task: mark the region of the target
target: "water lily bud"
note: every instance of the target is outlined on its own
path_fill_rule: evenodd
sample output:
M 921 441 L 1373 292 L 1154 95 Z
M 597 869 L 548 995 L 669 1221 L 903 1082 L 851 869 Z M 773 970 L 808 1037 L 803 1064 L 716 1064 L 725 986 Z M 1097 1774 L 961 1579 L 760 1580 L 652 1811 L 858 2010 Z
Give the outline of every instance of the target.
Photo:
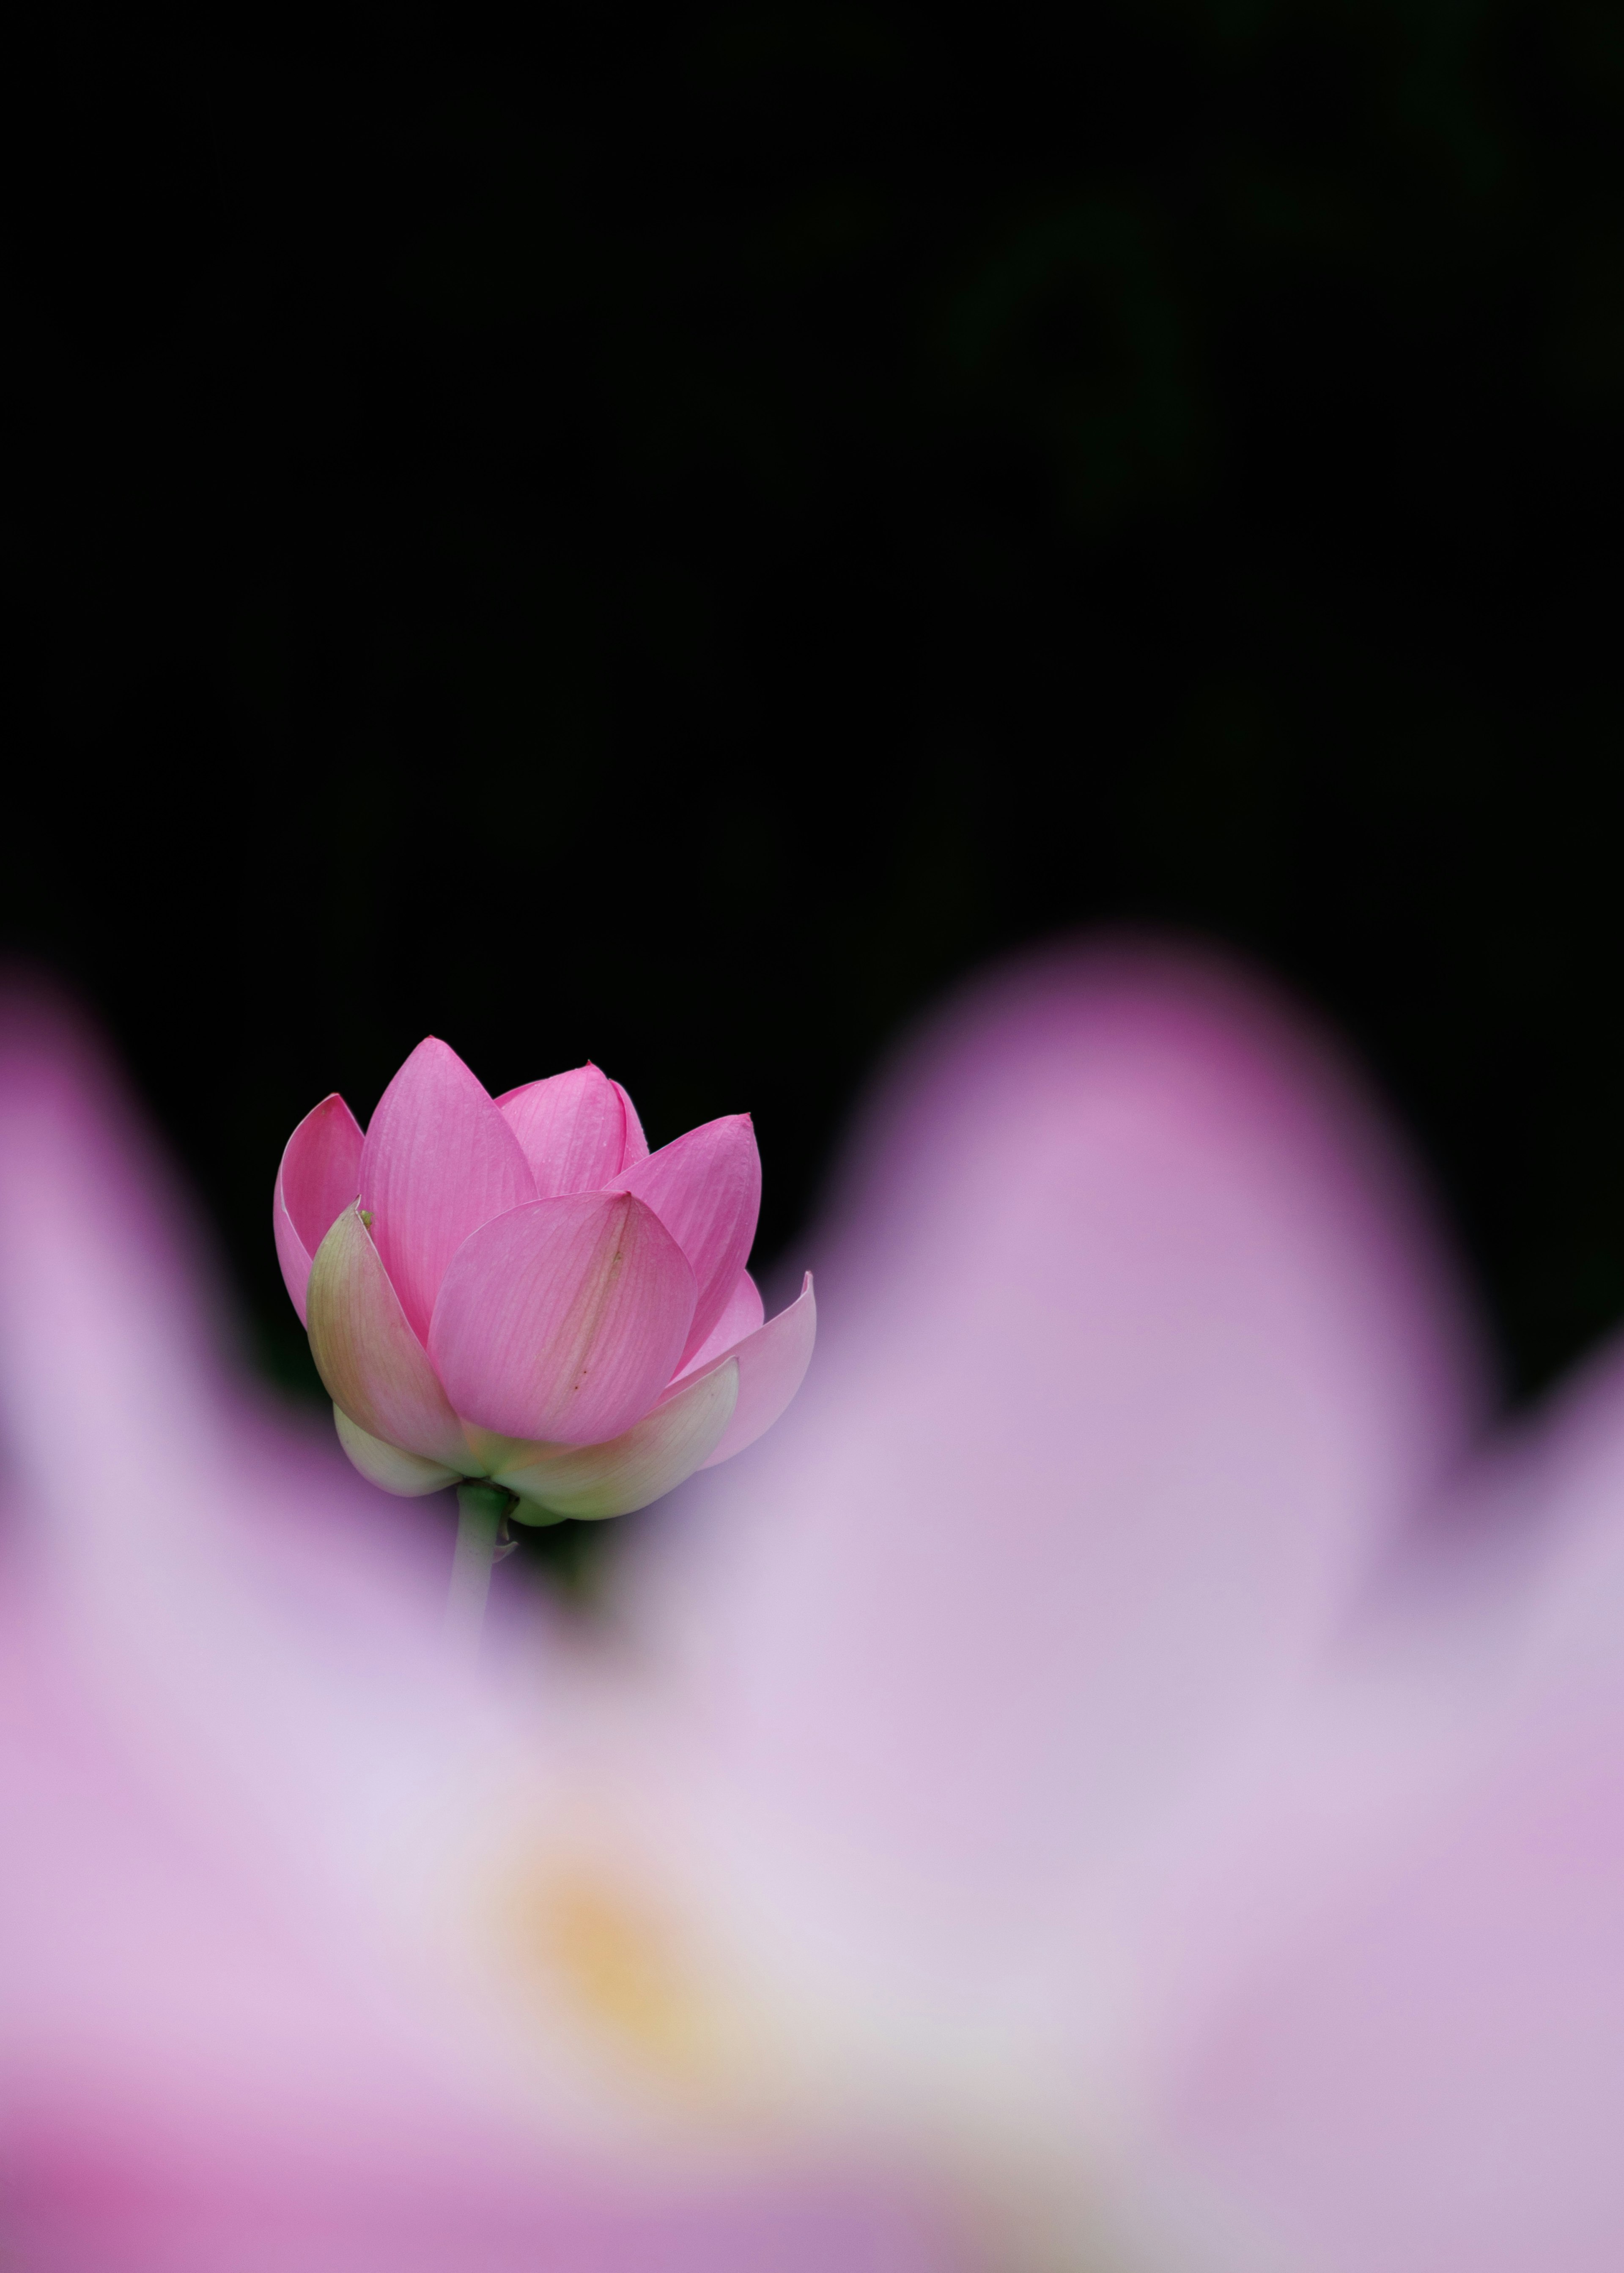
M 651 1154 L 628 1093 L 591 1064 L 520 1087 L 494 1100 L 445 1043 L 428 1038 L 390 1082 L 365 1134 L 340 1096 L 319 1103 L 289 1137 L 276 1179 L 273 1215 L 279 1257 L 352 1463 L 387 1491 L 415 1497 L 464 1479 L 487 1479 L 517 1496 L 515 1518 L 533 1522 L 614 1516 L 650 1504 L 700 1467 L 727 1459 L 763 1433 L 796 1393 L 810 1357 L 816 1318 L 809 1274 L 797 1300 L 769 1323 L 746 1266 L 760 1204 L 760 1161 L 748 1115 L 724 1116 Z

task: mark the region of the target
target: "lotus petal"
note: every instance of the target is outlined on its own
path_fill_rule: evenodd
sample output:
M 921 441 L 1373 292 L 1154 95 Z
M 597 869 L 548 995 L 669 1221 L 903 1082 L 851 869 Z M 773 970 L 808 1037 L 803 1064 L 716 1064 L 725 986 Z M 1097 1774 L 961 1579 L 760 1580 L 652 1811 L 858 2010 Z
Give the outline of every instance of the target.
M 611 1189 L 633 1192 L 652 1208 L 688 1257 L 699 1287 L 683 1362 L 704 1345 L 721 1317 L 747 1263 L 756 1231 L 761 1197 L 761 1162 L 749 1114 L 729 1115 L 696 1128 L 612 1180 Z
M 1132 1894 L 1130 1829 L 1187 1803 L 1291 1693 L 1401 1530 L 1459 1459 L 1483 1396 L 1477 1349 L 1402 1154 L 1325 1044 L 1252 989 L 1195 960 L 1123 955 L 1045 957 L 975 990 L 916 1049 L 868 1136 L 820 1276 L 824 1347 L 802 1396 L 751 1460 L 711 1471 L 633 1554 L 646 1567 L 650 1646 L 678 1651 L 716 1726 L 733 1731 L 746 1797 L 798 1810 L 870 1874 L 849 1899 L 867 1905 L 879 1883 L 947 1889 L 979 1947 L 1015 1947 L 1034 1889 L 1104 1856 Z
M 721 1317 L 704 1342 L 685 1363 L 677 1381 L 691 1378 L 727 1354 L 761 1326 L 764 1318 L 764 1306 L 759 1290 L 748 1272 L 741 1272 Z
M 1425 1651 L 1368 1652 L 1301 1727 L 1302 1763 L 1248 1842 L 1244 1878 L 1228 1906 L 1244 1929 L 1237 1948 L 1205 1928 L 1199 2004 L 1184 1993 L 1180 2059 L 1169 2065 L 1169 2116 L 1191 2158 L 1244 2217 L 1294 2246 L 1293 2262 L 1339 2273 L 1470 2269 L 1471 2273 L 1608 2273 L 1624 2256 L 1615 2112 L 1624 2093 L 1624 1662 L 1618 1646 L 1624 1595 L 1624 1345 L 1613 1349 L 1469 1485 L 1457 1512 L 1458 1592 L 1428 1597 Z M 1507 1537 L 1522 1538 L 1524 1560 L 1495 1564 Z
M 280 1182 L 274 1198 L 273 1222 L 275 1248 L 285 1286 L 303 1324 L 306 1322 L 306 1295 L 312 1257 L 298 1237 L 281 1200 Z
M 600 1189 L 628 1164 L 629 1132 L 635 1127 L 641 1149 L 630 1152 L 632 1161 L 646 1155 L 646 1145 L 624 1091 L 591 1063 L 508 1091 L 496 1102 L 522 1145 L 535 1180 L 538 1197 Z
M 340 1216 L 319 1248 L 310 1279 L 308 1322 L 312 1352 L 325 1385 L 335 1401 L 367 1435 L 464 1474 L 472 1466 L 467 1442 L 421 1343 L 415 1334 L 357 1206 Z
M 628 1093 L 622 1084 L 615 1081 L 613 1084 L 619 1093 L 626 1116 L 626 1142 L 623 1165 L 628 1167 L 648 1157 L 649 1146 L 641 1121 Z
M 651 1209 L 628 1193 L 583 1193 L 534 1201 L 487 1224 L 467 1241 L 447 1272 L 428 1339 L 433 1363 L 457 1411 L 477 1427 L 517 1439 L 581 1445 L 617 1437 L 650 1408 L 671 1377 L 688 1332 L 695 1297 L 694 1275 L 676 1242 Z
M 799 1297 L 770 1322 L 749 1332 L 729 1352 L 728 1362 L 738 1365 L 739 1394 L 727 1427 L 703 1466 L 718 1466 L 754 1442 L 778 1419 L 800 1389 L 809 1363 L 816 1336 L 816 1322 L 812 1273 L 806 1273 Z
M 334 1092 L 312 1109 L 289 1136 L 279 1167 L 274 1195 L 274 1227 L 278 1257 L 289 1294 L 303 1323 L 312 1258 L 336 1217 L 356 1199 L 359 1188 L 359 1163 L 364 1141 L 362 1132 L 343 1098 Z
M 470 1234 L 491 1219 L 536 1197 L 535 1181 L 514 1130 L 473 1074 L 445 1043 L 431 1037 L 418 1046 L 390 1083 L 371 1121 L 361 1155 L 359 1191 L 378 1250 L 414 1332 L 425 1342 L 436 1296 L 450 1260 Z
M 515 1519 L 533 1522 L 542 1510 L 549 1519 L 565 1516 L 591 1520 L 630 1512 L 664 1496 L 704 1464 L 727 1428 L 740 1390 L 740 1367 L 730 1358 L 667 1399 L 615 1440 L 576 1448 L 530 1446 L 522 1448 L 535 1457 L 505 1467 L 494 1479 L 522 1496 Z
M 335 1403 L 334 1410 L 338 1437 L 353 1465 L 369 1482 L 398 1497 L 422 1497 L 458 1481 L 467 1468 L 451 1468 L 409 1452 L 365 1431 Z

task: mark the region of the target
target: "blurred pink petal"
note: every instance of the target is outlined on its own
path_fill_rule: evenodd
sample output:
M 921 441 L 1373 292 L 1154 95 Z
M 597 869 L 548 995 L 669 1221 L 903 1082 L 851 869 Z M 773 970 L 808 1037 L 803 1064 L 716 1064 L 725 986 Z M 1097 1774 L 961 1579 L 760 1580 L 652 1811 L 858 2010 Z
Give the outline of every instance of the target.
M 695 1277 L 676 1242 L 651 1209 L 628 1194 L 584 1193 L 534 1202 L 497 1219 L 467 1239 L 445 1277 L 430 1333 L 430 1354 L 454 1405 L 467 1422 L 507 1437 L 584 1445 L 619 1436 L 650 1407 L 674 1369 L 695 1309 Z
M 1501 1452 L 1476 1483 L 1477 1525 L 1461 1522 L 1443 1570 L 1408 1613 L 1408 1646 L 1363 1679 L 1354 1708 L 1369 1754 L 1389 1754 L 1377 1797 L 1338 1867 L 1304 1872 L 1304 1859 L 1335 1830 L 1300 1791 L 1259 1837 L 1245 1902 L 1267 1920 L 1187 2043 L 1167 2123 L 1213 2195 L 1237 2204 L 1288 2259 L 1342 2273 L 1609 2273 L 1624 2254 L 1624 2194 L 1615 2119 L 1624 2084 L 1624 1369 L 1616 1354 L 1540 1428 Z M 1323 1746 L 1303 1778 L 1350 1812 L 1354 1788 L 1342 1756 Z M 1429 1764 L 1423 1738 L 1430 1722 L 1451 1739 Z
M 496 1101 L 521 1143 L 535 1180 L 538 1197 L 599 1189 L 628 1163 L 629 1141 L 643 1136 L 623 1089 L 590 1064 L 509 1091 Z M 628 1156 L 635 1159 L 646 1155 L 646 1142 L 640 1142 Z
M 728 1359 L 690 1384 L 675 1391 L 620 1437 L 569 1451 L 561 1446 L 527 1446 L 493 1470 L 493 1480 L 522 1496 L 515 1520 L 534 1520 L 530 1502 L 552 1514 L 591 1519 L 629 1513 L 663 1497 L 706 1462 L 726 1430 L 739 1395 L 740 1366 Z
M 1019 1927 L 1086 1867 L 1120 1871 L 1124 1843 L 1200 1789 L 1292 1696 L 1383 1553 L 1460 1458 L 1482 1399 L 1475 1347 L 1402 1157 L 1323 1046 L 1259 995 L 1194 961 L 1125 953 L 1043 959 L 978 988 L 939 1022 L 891 1081 L 819 1272 L 825 1346 L 808 1389 L 770 1440 L 675 1501 L 630 1577 L 651 1639 L 728 1756 L 737 1804 L 842 1858 L 846 1901 L 875 1924 L 885 1914 L 911 1963 L 949 1962 L 916 1922 L 979 1938 L 979 1962 L 1019 1962 Z
M 727 1426 L 703 1466 L 715 1467 L 756 1441 L 784 1413 L 803 1383 L 811 1358 L 817 1328 L 812 1276 L 808 1272 L 798 1298 L 768 1324 L 756 1325 L 732 1347 L 731 1354 L 739 1369 L 739 1397 Z
M 425 1460 L 463 1473 L 471 1460 L 467 1440 L 421 1341 L 414 1332 L 356 1205 L 341 1214 L 320 1245 L 310 1278 L 309 1323 L 312 1353 L 329 1395 L 360 1429 Z
M 471 1072 L 444 1043 L 431 1037 L 416 1048 L 386 1090 L 369 1126 L 360 1160 L 360 1197 L 380 1253 L 413 1331 L 425 1343 L 436 1297 L 451 1259 L 470 1234 L 494 1217 L 536 1197 L 536 1184 L 516 1135 Z
M 699 1293 L 681 1362 L 702 1347 L 723 1314 L 748 1259 L 760 1208 L 762 1166 L 749 1115 L 729 1115 L 698 1127 L 613 1179 L 614 1189 L 630 1191 L 651 1207 L 681 1249 L 694 1272 Z
M 287 1287 L 303 1323 L 312 1259 L 332 1224 L 357 1195 L 363 1134 L 344 1100 L 335 1093 L 322 1100 L 298 1125 L 289 1140 L 279 1167 L 274 1199 L 274 1224 L 278 1256 Z
M 0 1606 L 0 1782 L 8 1826 L 7 1867 L 0 1890 L 0 2181 L 7 2264 L 21 2273 L 530 2273 L 540 2264 L 568 2273 L 757 2273 L 763 2266 L 818 2273 L 832 2263 L 871 2273 L 948 2273 L 949 2252 L 907 2198 L 851 2173 L 808 2172 L 778 2181 L 628 2172 L 548 2134 L 523 2108 L 470 2085 L 405 2010 L 379 2006 L 365 1949 L 331 1929 L 314 1936 L 277 1889 L 232 1874 L 230 1852 L 175 1807 L 96 1709 L 64 1647 L 60 1603 L 26 1595 L 9 1570 Z
M 1177 2115 L 1211 2183 L 1251 2206 L 1257 2230 L 1329 2273 L 1611 2273 L 1624 2252 L 1624 2205 L 1616 2134 L 1624 2061 L 1624 1704 L 1610 1715 L 1527 1734 L 1486 1772 L 1439 1796 L 1433 1819 L 1368 1886 L 1356 1879 L 1319 1917 L 1300 1922 L 1269 1968 L 1222 2018 Z

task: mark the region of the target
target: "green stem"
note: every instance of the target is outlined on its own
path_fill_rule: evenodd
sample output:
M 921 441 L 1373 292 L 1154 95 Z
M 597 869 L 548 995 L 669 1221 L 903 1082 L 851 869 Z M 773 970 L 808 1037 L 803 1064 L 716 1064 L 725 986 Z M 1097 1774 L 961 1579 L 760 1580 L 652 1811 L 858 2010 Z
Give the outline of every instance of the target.
M 504 1518 L 515 1497 L 502 1487 L 467 1482 L 457 1488 L 459 1519 L 446 1619 L 447 1638 L 455 1655 L 470 1664 L 477 1656 L 495 1549 Z

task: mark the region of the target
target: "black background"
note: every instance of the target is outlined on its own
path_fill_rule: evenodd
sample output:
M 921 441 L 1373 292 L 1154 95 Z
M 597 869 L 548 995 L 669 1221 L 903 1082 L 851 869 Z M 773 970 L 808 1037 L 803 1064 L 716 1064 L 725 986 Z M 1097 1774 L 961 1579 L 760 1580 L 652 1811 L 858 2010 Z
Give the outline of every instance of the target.
M 900 1020 L 989 952 L 1080 924 L 1168 923 L 1234 943 L 1288 979 L 1349 1032 L 1422 1140 L 1485 1278 L 1518 1387 L 1534 1387 L 1624 1311 L 1624 896 L 1620 896 L 1620 444 L 1624 439 L 1624 8 L 1583 0 L 1142 0 L 1136 5 L 615 7 L 536 9 L 525 31 L 479 7 L 47 12 L 7 69 L 13 398 L 4 550 L 13 631 L 4 911 L 14 946 L 72 980 L 107 1023 L 221 1225 L 270 1365 L 294 1380 L 308 1364 L 270 1250 L 268 1189 L 288 1129 L 335 1085 L 361 1114 L 425 1031 L 443 1033 L 495 1090 L 591 1055 L 630 1084 L 656 1144 L 720 1111 L 754 1108 L 769 1173 L 763 1254 L 796 1231 L 856 1085 Z

